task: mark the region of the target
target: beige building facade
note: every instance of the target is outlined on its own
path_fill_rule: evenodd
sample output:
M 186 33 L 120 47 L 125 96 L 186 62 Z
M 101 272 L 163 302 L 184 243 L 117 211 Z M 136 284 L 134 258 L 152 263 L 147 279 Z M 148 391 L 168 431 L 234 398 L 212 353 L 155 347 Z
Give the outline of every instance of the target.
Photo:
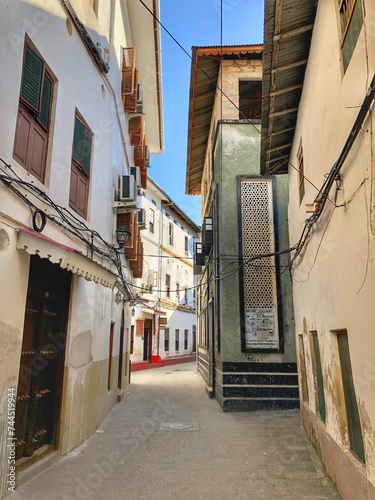
M 156 154 L 163 150 L 160 43 L 160 33 L 147 9 L 124 0 L 76 1 L 15 1 L 0 4 L 1 45 L 0 115 L 3 126 L 0 138 L 0 360 L 2 368 L 0 378 L 0 466 L 1 474 L 0 497 L 12 486 L 7 481 L 8 459 L 24 463 L 32 456 L 53 452 L 64 454 L 73 449 L 96 430 L 115 403 L 121 399 L 129 378 L 131 301 L 135 296 L 133 281 L 141 271 L 142 257 L 135 264 L 123 248 L 124 240 L 116 238 L 119 227 L 118 208 L 136 215 L 137 192 L 125 193 L 119 190 L 123 177 L 128 179 L 132 168 L 138 165 L 145 185 L 146 149 Z M 135 118 L 141 116 L 143 134 L 139 140 L 132 135 Z M 147 5 L 159 16 L 158 1 Z M 130 241 L 134 240 L 136 229 L 130 228 Z
M 317 7 L 310 2 L 302 2 L 290 8 L 266 0 L 265 53 L 269 51 L 265 61 L 264 113 L 262 123 L 262 173 L 289 173 L 289 223 L 296 333 L 302 418 L 306 432 L 343 499 L 375 499 L 375 338 L 373 333 L 375 285 L 374 174 L 374 100 L 375 47 L 374 43 L 375 5 L 369 0 L 343 1 L 320 1 Z

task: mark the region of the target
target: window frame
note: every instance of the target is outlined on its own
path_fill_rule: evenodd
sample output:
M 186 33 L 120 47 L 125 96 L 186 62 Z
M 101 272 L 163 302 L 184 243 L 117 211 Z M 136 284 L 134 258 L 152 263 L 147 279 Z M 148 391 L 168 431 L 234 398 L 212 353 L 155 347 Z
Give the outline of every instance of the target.
M 82 115 L 77 109 L 75 109 L 74 122 L 73 135 L 71 159 L 71 183 L 72 181 L 72 172 L 74 167 L 77 170 L 79 175 L 83 176 L 86 181 L 85 192 L 85 211 L 80 211 L 78 206 L 73 203 L 71 199 L 71 192 L 72 184 L 70 184 L 69 199 L 69 206 L 78 214 L 86 220 L 88 217 L 88 211 L 89 199 L 90 185 L 92 174 L 93 153 L 94 141 L 94 135 L 91 129 Z M 84 141 L 82 149 L 82 164 L 74 157 L 74 152 L 76 128 L 77 119 L 84 127 Z M 87 141 L 87 135 L 89 135 L 91 141 L 89 165 L 89 173 L 85 169 L 86 147 Z
M 344 75 L 348 68 L 358 41 L 358 39 L 364 23 L 364 6 L 362 0 L 338 0 L 337 4 L 338 12 L 338 18 L 340 37 L 340 52 L 342 68 Z M 361 12 L 362 23 L 358 32 L 355 36 L 356 38 L 355 43 L 351 52 L 348 61 L 345 67 L 343 49 L 349 33 L 351 24 L 355 10 L 358 4 Z M 353 2 L 352 7 L 349 14 L 345 20 L 345 15 L 342 11 L 346 5 L 346 8 L 351 1 Z
M 169 244 L 170 246 L 174 246 L 174 227 L 172 222 L 170 222 L 169 225 Z
M 169 341 L 170 343 L 170 336 L 169 338 L 170 330 L 169 328 L 165 328 L 164 331 L 164 352 L 169 352 L 170 348 Z M 167 339 L 166 337 L 167 334 Z
M 170 279 L 172 277 L 168 274 L 166 274 L 166 294 L 167 298 L 170 298 Z
M 188 255 L 189 245 L 189 240 L 188 236 L 185 236 L 185 254 Z
M 301 206 L 301 204 L 306 192 L 305 185 L 305 179 L 304 164 L 303 147 L 301 142 L 298 152 L 297 156 L 298 162 L 298 175 L 299 197 L 299 203 Z
M 13 157 L 23 168 L 37 179 L 43 184 L 45 183 L 46 169 L 50 135 L 51 123 L 52 109 L 54 98 L 55 84 L 56 80 L 41 54 L 26 36 L 24 46 L 22 61 L 22 68 L 20 85 L 16 126 L 14 134 Z M 29 50 L 42 64 L 39 93 L 39 100 L 37 109 L 22 93 L 25 75 L 25 63 L 27 50 Z M 31 159 L 29 156 L 31 152 L 30 149 L 33 143 L 32 138 L 30 141 L 30 134 L 37 132 L 44 135 L 45 143 L 43 149 L 43 158 L 40 167 L 40 173 L 32 169 Z M 26 120 L 30 120 L 25 149 L 25 158 L 21 157 L 17 150 L 17 146 L 22 135 L 19 125 L 19 121 L 22 117 Z M 51 87 L 48 105 L 47 123 L 45 126 L 40 120 L 40 116 L 42 112 L 43 94 L 45 79 L 49 80 Z
M 155 211 L 151 208 L 149 208 L 149 232 L 153 234 L 154 234 L 154 227 L 155 215 Z
M 175 353 L 180 352 L 180 331 L 179 329 L 175 329 Z

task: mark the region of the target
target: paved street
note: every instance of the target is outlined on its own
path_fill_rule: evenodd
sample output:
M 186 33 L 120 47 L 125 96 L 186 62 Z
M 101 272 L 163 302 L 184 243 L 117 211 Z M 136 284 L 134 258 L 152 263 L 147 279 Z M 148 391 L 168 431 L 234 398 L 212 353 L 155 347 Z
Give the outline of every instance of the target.
M 124 400 L 116 406 L 93 436 L 74 450 L 24 485 L 18 487 L 16 493 L 10 496 L 11 500 L 26 499 L 30 500 L 117 499 L 135 500 L 214 499 L 319 500 L 340 498 L 322 469 L 320 463 L 300 426 L 299 411 L 240 413 L 222 413 L 216 401 L 207 398 L 202 380 L 195 371 L 195 362 L 133 373 L 132 384 L 128 386 Z

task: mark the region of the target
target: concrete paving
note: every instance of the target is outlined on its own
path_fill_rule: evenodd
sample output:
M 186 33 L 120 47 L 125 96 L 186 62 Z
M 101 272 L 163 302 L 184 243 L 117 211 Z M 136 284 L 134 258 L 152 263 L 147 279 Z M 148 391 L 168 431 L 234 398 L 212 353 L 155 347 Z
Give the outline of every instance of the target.
M 199 500 L 239 500 L 243 499 L 258 500 L 319 500 L 340 498 L 321 466 L 300 425 L 300 416 L 297 410 L 275 412 L 223 413 L 216 402 L 207 398 L 202 380 L 196 372 L 194 362 L 144 371 L 132 374 L 132 383 L 128 386 L 124 400 L 114 408 L 94 435 L 78 447 L 11 494 L 10 499 L 47 500 L 123 499 L 130 500 Z

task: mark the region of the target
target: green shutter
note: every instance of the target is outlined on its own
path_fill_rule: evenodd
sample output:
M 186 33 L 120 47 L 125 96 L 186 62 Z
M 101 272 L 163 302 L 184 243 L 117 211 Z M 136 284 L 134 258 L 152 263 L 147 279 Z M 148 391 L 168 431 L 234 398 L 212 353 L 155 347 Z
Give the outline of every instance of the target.
M 85 150 L 84 163 L 83 167 L 85 172 L 89 175 L 90 175 L 90 167 L 91 153 L 92 141 L 91 137 L 87 131 L 86 134 L 86 139 Z
M 51 95 L 52 87 L 52 82 L 48 79 L 46 75 L 44 75 L 42 98 L 40 114 L 38 118 L 39 122 L 48 130 L 48 126 L 49 112 Z
M 353 380 L 351 364 L 347 333 L 339 333 L 338 338 L 339 352 L 341 364 L 342 377 L 348 425 L 348 430 L 351 449 L 362 462 L 365 463 L 365 458 L 364 449 L 361 426 L 357 402 Z
M 81 165 L 83 165 L 84 139 L 85 133 L 85 127 L 80 120 L 76 116 L 75 123 L 74 135 L 73 150 L 73 158 Z
M 315 359 L 316 374 L 317 380 L 317 386 L 319 405 L 319 409 L 321 418 L 325 423 L 326 419 L 325 398 L 324 392 L 324 388 L 321 362 L 318 338 L 317 334 L 313 334 L 313 339 Z
M 21 97 L 36 109 L 39 110 L 40 98 L 43 68 L 43 61 L 27 46 L 26 46 L 21 91 Z

